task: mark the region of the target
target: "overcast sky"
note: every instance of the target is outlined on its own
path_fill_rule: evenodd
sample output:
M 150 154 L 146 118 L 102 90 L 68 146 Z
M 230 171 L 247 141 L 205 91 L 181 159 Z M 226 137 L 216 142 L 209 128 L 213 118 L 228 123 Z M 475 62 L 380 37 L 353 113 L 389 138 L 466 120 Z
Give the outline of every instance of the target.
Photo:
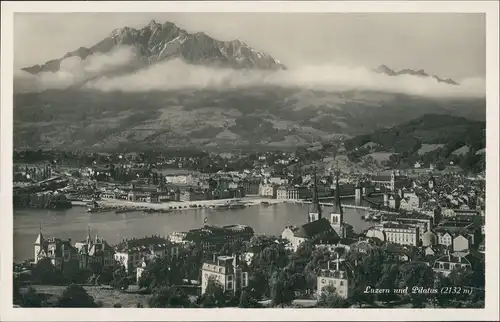
M 159 22 L 171 21 L 189 32 L 202 31 L 219 40 L 240 39 L 258 50 L 269 53 L 289 67 L 322 64 L 359 65 L 371 68 L 383 64 L 395 69 L 408 68 L 423 69 L 432 74 L 459 79 L 467 77 L 485 77 L 485 54 L 486 50 L 485 19 L 484 14 L 400 13 L 379 14 L 329 13 L 320 14 L 308 13 L 62 13 L 16 13 L 14 23 L 14 45 L 15 69 L 41 63 L 61 56 L 82 46 L 89 47 L 108 36 L 113 29 L 127 26 L 137 28 L 144 26 L 154 19 Z

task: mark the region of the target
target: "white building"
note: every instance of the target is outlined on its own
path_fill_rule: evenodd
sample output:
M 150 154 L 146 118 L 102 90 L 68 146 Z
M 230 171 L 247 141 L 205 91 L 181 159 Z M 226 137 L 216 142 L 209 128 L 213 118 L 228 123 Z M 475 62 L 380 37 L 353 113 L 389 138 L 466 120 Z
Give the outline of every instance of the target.
M 438 232 L 437 237 L 438 235 L 438 244 L 450 247 L 453 243 L 453 238 L 449 232 Z
M 433 269 L 436 273 L 440 273 L 446 276 L 450 275 L 452 271 L 456 268 L 466 268 L 471 269 L 472 267 L 470 262 L 466 257 L 448 254 L 439 258 L 434 262 Z
M 261 197 L 265 197 L 272 198 L 276 197 L 277 190 L 276 186 L 273 185 L 268 183 L 261 183 L 259 186 L 259 194 Z
M 353 269 L 351 265 L 347 262 L 339 258 L 337 252 L 337 259 L 333 261 L 328 261 L 326 269 L 321 269 L 317 277 L 317 295 L 320 296 L 324 288 L 328 286 L 332 286 L 335 288 L 335 292 L 341 297 L 345 299 L 349 298 L 352 292 L 354 284 L 353 277 Z
M 279 177 L 273 177 L 269 178 L 269 183 L 275 185 L 287 185 L 288 183 L 288 179 Z
M 379 230 L 383 231 L 386 238 L 385 242 L 390 242 L 403 245 L 408 245 L 417 246 L 419 242 L 420 237 L 419 232 L 419 227 L 410 226 L 410 225 L 390 223 L 384 223 L 379 226 Z
M 225 292 L 236 292 L 248 286 L 248 272 L 243 271 L 240 265 L 240 255 L 230 256 L 220 256 L 216 257 L 215 254 L 212 261 L 204 262 L 202 266 L 202 284 L 201 282 L 202 289 L 201 293 L 204 294 L 210 280 L 214 280 L 220 284 Z
M 156 257 L 164 257 L 168 256 L 175 257 L 179 256 L 179 245 L 172 242 L 162 237 L 154 236 L 138 239 L 134 239 L 126 240 L 121 243 L 115 248 L 114 259 L 118 262 L 125 268 L 126 272 L 131 272 L 142 265 L 144 258 Z
M 174 184 L 193 185 L 197 185 L 199 181 L 198 179 L 191 174 L 173 174 L 169 175 L 165 175 L 165 181 L 168 183 Z

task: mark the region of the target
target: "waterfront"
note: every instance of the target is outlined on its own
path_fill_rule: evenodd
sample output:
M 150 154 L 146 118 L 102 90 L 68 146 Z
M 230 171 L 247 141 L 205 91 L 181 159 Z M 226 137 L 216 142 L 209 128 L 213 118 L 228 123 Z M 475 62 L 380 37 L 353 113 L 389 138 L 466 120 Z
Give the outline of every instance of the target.
M 85 239 L 89 226 L 93 237 L 97 234 L 107 240 L 109 244 L 114 244 L 125 238 L 140 237 L 154 234 L 165 235 L 178 231 L 185 231 L 202 227 L 206 216 L 210 225 L 242 224 L 251 226 L 257 234 L 279 235 L 286 225 L 299 225 L 305 223 L 307 219 L 308 205 L 283 203 L 274 205 L 266 206 L 261 205 L 231 210 L 197 209 L 189 209 L 167 213 L 153 213 L 133 212 L 117 214 L 113 212 L 97 213 L 87 213 L 85 207 L 75 207 L 71 209 L 58 211 L 29 209 L 15 210 L 14 217 L 14 261 L 18 261 L 33 258 L 33 243 L 38 233 L 40 222 L 43 227 L 43 233 L 45 237 L 72 238 L 73 242 Z M 362 221 L 363 210 L 349 209 L 345 208 L 345 222 L 351 224 L 357 232 L 367 228 L 372 224 Z M 327 216 L 333 209 L 324 206 L 324 212 Z M 346 200 L 342 202 L 348 204 L 354 203 L 354 200 Z

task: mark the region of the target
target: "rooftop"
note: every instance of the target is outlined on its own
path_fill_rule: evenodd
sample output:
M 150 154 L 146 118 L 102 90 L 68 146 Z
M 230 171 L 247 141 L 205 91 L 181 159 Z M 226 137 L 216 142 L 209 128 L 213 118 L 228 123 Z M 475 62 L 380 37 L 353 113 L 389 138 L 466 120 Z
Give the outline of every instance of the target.
M 333 229 L 329 221 L 325 218 L 321 218 L 321 219 L 311 222 L 305 224 L 299 227 L 293 234 L 297 237 L 308 238 L 312 238 L 321 233 L 326 233 L 330 236 L 324 236 L 329 237 L 340 239 L 337 233 Z
M 389 228 L 390 229 L 415 229 L 415 227 L 409 225 L 403 224 L 390 223 L 392 222 L 388 223 L 383 223 L 383 228 L 385 229 Z
M 166 238 L 158 236 L 149 236 L 151 237 L 136 238 L 125 240 L 118 244 L 116 248 L 122 251 L 130 251 L 134 250 L 136 251 L 149 249 L 151 247 L 158 248 L 162 248 L 166 247 L 171 244 Z
M 450 254 L 449 255 L 445 255 L 440 257 L 437 259 L 436 260 L 436 264 L 437 262 L 450 263 L 458 263 L 469 264 L 470 266 L 470 261 L 466 258 L 461 256 L 457 256 Z

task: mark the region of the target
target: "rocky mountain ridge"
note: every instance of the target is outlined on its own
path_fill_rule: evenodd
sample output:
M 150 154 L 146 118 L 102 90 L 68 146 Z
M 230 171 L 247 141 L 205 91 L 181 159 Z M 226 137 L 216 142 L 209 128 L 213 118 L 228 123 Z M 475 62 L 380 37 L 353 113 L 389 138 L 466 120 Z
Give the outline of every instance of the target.
M 394 70 L 385 65 L 381 65 L 374 70 L 374 71 L 380 74 L 384 74 L 388 76 L 393 76 L 408 75 L 422 77 L 431 77 L 439 83 L 445 83 L 451 85 L 460 85 L 457 82 L 449 78 L 442 78 L 436 75 L 435 74 L 431 76 L 422 69 L 416 70 L 408 69 L 404 69 L 397 71 Z
M 61 58 L 51 60 L 41 65 L 36 65 L 24 68 L 23 70 L 32 74 L 37 74 L 43 72 L 57 72 L 63 60 L 72 57 L 78 57 L 83 60 L 96 53 L 108 53 L 121 46 L 132 46 L 136 51 L 139 61 L 145 66 L 172 59 L 180 58 L 189 63 L 241 69 L 241 68 L 274 69 L 287 69 L 284 65 L 269 54 L 257 51 L 247 44 L 240 40 L 224 41 L 217 40 L 202 32 L 191 34 L 171 22 L 159 23 L 153 20 L 146 26 L 140 29 L 136 29 L 128 27 L 120 28 L 113 31 L 104 39 L 90 48 L 82 47 L 66 54 Z

